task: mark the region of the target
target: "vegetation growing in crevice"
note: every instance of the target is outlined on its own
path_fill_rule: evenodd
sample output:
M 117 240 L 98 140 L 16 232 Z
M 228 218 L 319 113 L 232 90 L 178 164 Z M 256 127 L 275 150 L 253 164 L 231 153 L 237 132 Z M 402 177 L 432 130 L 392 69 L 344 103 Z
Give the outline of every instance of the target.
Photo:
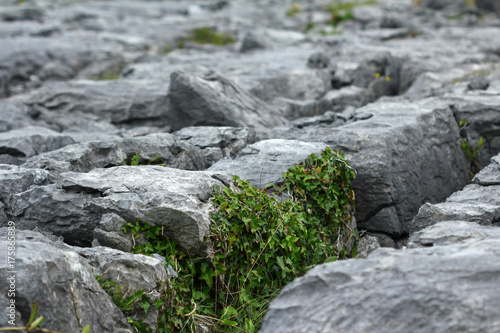
M 180 48 L 184 48 L 186 42 L 191 41 L 200 44 L 210 44 L 222 46 L 236 42 L 236 39 L 232 35 L 219 33 L 216 32 L 212 29 L 208 27 L 200 27 L 194 29 L 190 31 L 190 36 L 178 42 L 177 47 Z
M 255 332 L 259 329 L 268 306 L 284 286 L 318 264 L 356 255 L 355 241 L 358 235 L 351 225 L 355 198 L 351 185 L 356 172 L 350 167 L 343 154 L 328 148 L 319 155 L 311 154 L 303 164 L 292 167 L 284 175 L 284 184 L 279 188 L 262 190 L 251 186 L 248 181 L 234 177 L 234 190 L 227 188 L 214 188 L 213 201 L 216 210 L 211 213 L 212 224 L 205 243 L 212 251 L 211 257 L 193 257 L 165 234 L 162 226 L 151 226 L 138 220 L 134 223 L 129 223 L 122 229 L 136 238 L 144 236 L 149 242 L 136 245 L 133 252 L 149 255 L 157 253 L 165 257 L 167 262 L 177 273 L 178 277 L 169 281 L 160 299 L 153 303 L 159 311 L 157 332 L 196 332 L 201 325 L 213 332 Z M 119 301 L 128 304 L 129 300 L 119 297 Z
M 150 160 L 142 158 L 140 156 L 137 152 L 136 154 L 129 158 L 123 160 L 123 164 L 126 165 L 130 166 L 149 165 L 159 165 L 166 166 L 166 164 L 164 160 L 163 160 L 161 156 L 157 156 Z
M 461 147 L 463 152 L 469 161 L 470 164 L 471 178 L 476 174 L 483 168 L 477 160 L 478 155 L 485 142 L 484 137 L 480 137 L 478 141 L 475 145 L 471 144 L 471 143 L 467 137 L 461 137 Z M 466 128 L 468 124 L 468 120 L 460 120 L 459 127 L 460 131 Z
M 378 2 L 370 0 L 369 1 L 359 2 L 335 2 L 330 5 L 328 9 L 332 16 L 330 22 L 335 27 L 340 23 L 344 21 L 351 20 L 355 19 L 353 12 L 352 13 L 353 8 L 363 6 L 367 6 L 376 5 Z

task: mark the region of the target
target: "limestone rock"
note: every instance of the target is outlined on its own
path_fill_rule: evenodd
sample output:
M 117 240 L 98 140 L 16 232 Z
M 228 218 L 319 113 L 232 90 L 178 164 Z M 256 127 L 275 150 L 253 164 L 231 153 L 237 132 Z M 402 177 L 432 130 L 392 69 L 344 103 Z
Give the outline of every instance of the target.
M 24 231 L 16 228 L 16 248 L 15 273 L 8 273 L 13 270 L 7 265 L 7 251 L 3 251 L 0 255 L 0 278 L 5 282 L 14 274 L 15 296 L 15 321 L 17 326 L 24 326 L 28 322 L 32 306 L 35 302 L 40 301 L 39 315 L 43 315 L 45 319 L 41 326 L 60 331 L 80 332 L 83 327 L 88 324 L 94 330 L 102 332 L 115 332 L 131 328 L 123 314 L 103 290 L 95 279 L 93 270 L 86 260 L 76 252 L 64 247 L 59 246 L 37 232 L 31 231 Z M 14 298 L 7 298 L 10 283 L 2 283 L 0 287 L 1 292 L 0 303 L 3 308 L 7 308 L 9 300 Z M 3 249 L 7 249 L 7 236 L 8 228 L 0 228 L 0 245 Z M 6 328 L 8 317 L 4 315 L 0 319 L 0 326 Z
M 277 299 L 272 302 L 265 317 L 261 332 L 354 332 L 414 332 L 491 331 L 499 327 L 500 322 L 495 310 L 499 305 L 497 276 L 500 272 L 497 263 L 497 256 L 500 249 L 500 233 L 497 227 L 482 227 L 468 222 L 469 227 L 462 224 L 440 226 L 439 230 L 425 231 L 409 241 L 414 246 L 425 245 L 405 250 L 383 249 L 376 250 L 365 259 L 352 259 L 320 265 L 286 286 Z M 446 230 L 445 235 L 439 233 Z
M 179 140 L 171 134 L 164 133 L 162 134 L 152 134 L 148 136 L 101 141 L 89 142 L 67 146 L 54 151 L 38 155 L 27 160 L 23 166 L 30 168 L 39 168 L 48 170 L 56 174 L 68 171 L 87 172 L 94 169 L 120 165 L 130 164 L 133 156 L 138 153 L 140 157 L 139 164 L 165 164 L 171 167 L 190 170 L 205 170 L 205 159 L 198 148 Z

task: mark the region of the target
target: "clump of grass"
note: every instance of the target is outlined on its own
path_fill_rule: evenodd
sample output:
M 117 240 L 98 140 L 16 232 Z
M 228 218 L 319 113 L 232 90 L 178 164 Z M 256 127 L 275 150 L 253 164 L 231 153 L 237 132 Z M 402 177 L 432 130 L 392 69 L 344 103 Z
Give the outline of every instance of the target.
M 200 44 L 210 44 L 217 45 L 221 46 L 233 43 L 237 40 L 232 35 L 228 34 L 217 33 L 212 29 L 208 27 L 200 27 L 192 30 L 189 37 L 182 40 L 177 44 L 178 48 L 182 48 L 185 46 L 185 42 L 190 41 Z
M 332 15 L 330 23 L 334 26 L 336 26 L 343 21 L 352 20 L 355 18 L 353 12 L 352 13 L 353 8 L 363 6 L 369 6 L 376 5 L 378 2 L 371 0 L 367 1 L 361 2 L 337 2 L 333 3 L 329 6 L 328 10 Z

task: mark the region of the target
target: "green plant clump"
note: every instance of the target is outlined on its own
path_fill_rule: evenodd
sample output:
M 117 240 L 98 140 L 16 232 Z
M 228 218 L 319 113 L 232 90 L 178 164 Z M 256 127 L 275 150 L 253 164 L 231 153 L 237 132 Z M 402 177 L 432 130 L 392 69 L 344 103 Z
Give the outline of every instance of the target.
M 477 160 L 477 157 L 481 149 L 486 141 L 484 137 L 480 137 L 480 138 L 475 146 L 472 146 L 470 141 L 466 138 L 462 137 L 461 140 L 461 146 L 462 150 L 469 161 L 470 162 L 471 178 L 480 171 L 482 167 Z M 460 131 L 468 126 L 468 120 L 461 120 L 459 124 Z
M 206 27 L 199 27 L 201 28 L 196 28 L 191 31 L 189 37 L 182 40 L 177 44 L 178 48 L 183 48 L 186 41 L 192 41 L 199 44 L 212 44 L 221 46 L 233 43 L 237 40 L 231 35 L 227 34 L 217 33 L 210 28 Z
M 344 21 L 351 20 L 355 19 L 352 9 L 361 6 L 365 6 L 376 5 L 378 2 L 370 0 L 369 1 L 359 2 L 337 2 L 333 3 L 329 6 L 328 10 L 332 15 L 330 23 L 336 27 L 340 23 Z
M 354 203 L 354 193 L 350 185 L 356 174 L 340 152 L 327 148 L 319 155 L 311 154 L 303 165 L 294 166 L 285 173 L 283 186 L 272 191 L 255 188 L 247 181 L 234 177 L 235 190 L 215 188 L 212 202 L 217 210 L 211 213 L 212 224 L 206 243 L 214 252 L 208 257 L 195 257 L 190 255 L 164 233 L 163 227 L 149 225 L 138 221 L 126 225 L 123 230 L 131 233 L 136 237 L 145 236 L 148 242 L 144 244 L 137 244 L 133 252 L 147 254 L 157 253 L 167 258 L 166 262 L 174 268 L 179 277 L 171 280 L 163 295 L 154 305 L 160 310 L 157 332 L 195 332 L 201 324 L 214 332 L 255 332 L 259 329 L 268 306 L 285 285 L 318 264 L 357 255 L 354 243 L 356 232 L 351 226 Z

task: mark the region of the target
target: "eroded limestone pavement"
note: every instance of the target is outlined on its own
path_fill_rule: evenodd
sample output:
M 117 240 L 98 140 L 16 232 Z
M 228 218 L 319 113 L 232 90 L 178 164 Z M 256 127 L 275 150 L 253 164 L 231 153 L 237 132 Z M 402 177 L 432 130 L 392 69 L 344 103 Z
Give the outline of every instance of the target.
M 2 0 L 0 6 L 0 226 L 16 223 L 17 317 L 20 324 L 27 322 L 31 304 L 38 300 L 47 305 L 45 326 L 74 333 L 88 322 L 96 333 L 131 329 L 125 318 L 93 277 L 97 274 L 124 283 L 131 290 L 155 291 L 164 279 L 176 277 L 162 267 L 162 259 L 129 254 L 133 241 L 120 230 L 123 225 L 138 218 L 164 227 L 170 235 L 193 253 L 205 253 L 203 239 L 209 227 L 210 196 L 214 186 L 230 186 L 234 174 L 259 187 L 281 182 L 284 170 L 329 146 L 343 151 L 358 174 L 355 182 L 357 227 L 362 233 L 359 255 L 369 257 L 320 265 L 285 288 L 267 313 L 262 332 L 500 332 L 500 230 L 500 31 L 499 0 L 456 1 L 452 0 L 382 0 L 354 5 L 350 19 L 331 26 L 332 14 L 325 10 L 332 2 L 324 0 L 290 2 L 266 0 L 176 1 Z M 203 26 L 235 37 L 235 43 L 219 46 L 185 41 L 191 30 Z M 7 227 L 0 232 L 0 308 L 8 306 Z M 473 162 L 486 167 L 471 180 L 471 164 L 462 151 L 463 139 L 475 146 L 482 136 L 486 142 Z M 158 156 L 167 166 L 122 166 L 138 152 L 144 164 Z M 154 328 L 155 312 L 141 318 Z M 5 326 L 9 317 L 1 315 L 0 326 Z

